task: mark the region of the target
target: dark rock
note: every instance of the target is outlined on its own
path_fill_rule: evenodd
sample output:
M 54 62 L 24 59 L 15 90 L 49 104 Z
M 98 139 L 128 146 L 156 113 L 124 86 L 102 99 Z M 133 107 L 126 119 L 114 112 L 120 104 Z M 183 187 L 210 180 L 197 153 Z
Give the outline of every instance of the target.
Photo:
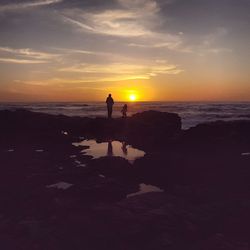
M 174 141 L 181 131 L 181 118 L 176 114 L 172 113 L 168 113 L 156 111 L 147 111 L 135 114 L 132 117 L 128 119 L 127 124 L 126 130 L 127 140 L 134 145 L 145 148 L 149 148 L 151 149 L 157 147 L 157 148 L 167 146 L 172 145 Z
M 249 249 L 250 200 L 249 196 L 250 160 L 250 121 L 218 122 L 199 125 L 186 131 L 181 131 L 181 121 L 178 115 L 153 111 L 144 112 L 125 119 L 83 118 L 77 117 L 56 116 L 20 110 L 15 111 L 0 111 L 0 167 L 1 171 L 0 182 L 0 249 L 56 249 L 82 249 L 153 250 L 170 249 L 174 250 L 185 249 Z M 72 142 L 80 141 L 79 136 L 101 140 L 99 141 L 120 139 L 146 150 L 146 157 L 137 160 L 132 164 L 119 157 L 106 157 L 94 159 L 81 153 L 82 147 L 72 147 Z M 137 192 L 140 182 L 161 187 L 165 192 L 139 195 L 126 199 L 127 194 Z M 65 190 L 46 187 L 57 182 L 67 182 L 74 185 Z M 82 168 L 76 166 L 75 159 L 87 165 Z
M 185 132 L 184 137 L 184 142 L 189 144 L 194 147 L 194 146 L 204 148 L 209 147 L 214 149 L 227 150 L 230 148 L 235 148 L 233 149 L 240 150 L 249 149 L 250 143 L 250 121 L 231 121 L 227 122 L 223 121 L 219 121 L 215 122 L 208 123 L 200 124 L 195 127 L 191 128 Z

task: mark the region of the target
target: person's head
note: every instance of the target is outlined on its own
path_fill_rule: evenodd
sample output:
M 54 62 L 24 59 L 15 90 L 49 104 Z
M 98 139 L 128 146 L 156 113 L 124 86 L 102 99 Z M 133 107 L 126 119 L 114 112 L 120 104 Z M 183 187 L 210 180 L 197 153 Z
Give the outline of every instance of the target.
M 111 97 L 111 94 L 107 95 L 110 97 Z

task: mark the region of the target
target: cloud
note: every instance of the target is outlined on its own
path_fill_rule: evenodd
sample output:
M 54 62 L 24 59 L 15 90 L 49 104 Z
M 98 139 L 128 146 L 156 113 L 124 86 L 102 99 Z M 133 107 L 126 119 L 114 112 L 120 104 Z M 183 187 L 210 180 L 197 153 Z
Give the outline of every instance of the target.
M 215 54 L 224 53 L 230 53 L 234 50 L 227 48 L 210 48 L 212 49 L 208 49 L 204 52 Z
M 115 10 L 109 10 L 111 11 L 106 11 L 102 13 L 97 14 L 87 13 L 78 16 L 79 20 L 74 19 L 66 16 L 63 17 L 65 22 L 70 23 L 76 26 L 86 32 L 89 32 L 97 34 L 112 36 L 125 37 L 133 37 L 149 35 L 150 31 L 146 30 L 143 26 L 135 22 L 127 19 L 134 19 L 133 14 L 125 11 Z
M 13 82 L 15 83 L 28 85 L 39 86 L 48 86 L 49 84 L 49 82 L 48 81 L 44 82 L 46 81 L 34 81 L 18 80 L 14 80 Z
M 111 63 L 103 65 L 97 64 L 80 64 L 64 68 L 59 69 L 60 72 L 77 73 L 83 76 L 82 80 L 87 82 L 92 81 L 117 81 L 137 79 L 149 79 L 154 76 L 162 74 L 178 74 L 184 71 L 180 69 L 177 65 L 168 64 L 163 60 L 159 60 L 153 63 L 135 64 L 115 63 Z
M 0 54 L 2 57 L 0 58 L 0 62 L 4 63 L 25 64 L 36 64 L 49 63 L 56 60 L 60 60 L 61 55 L 38 51 L 27 48 L 16 49 L 8 47 L 0 47 Z
M 28 2 L 8 4 L 0 6 L 0 12 L 14 11 L 27 9 L 30 8 L 38 7 L 43 6 L 54 4 L 62 2 L 64 0 L 42 0 L 40 1 L 36 1 Z
M 108 62 L 112 61 L 113 62 L 118 62 L 122 61 L 125 62 L 130 61 L 131 63 L 131 57 L 127 56 L 122 50 L 118 53 L 108 52 L 102 51 L 84 50 L 80 49 L 60 48 L 52 48 L 55 50 L 59 51 L 63 54 L 62 59 L 65 63 L 69 63 L 70 61 L 74 64 L 79 61 L 82 60 L 81 55 L 85 55 L 84 59 L 85 61 L 93 57 L 92 59 L 100 61 Z
M 5 47 L 0 47 L 0 53 L 3 52 L 13 54 L 17 56 L 21 56 L 30 58 L 35 59 L 41 59 L 45 60 L 57 58 L 59 56 L 58 54 L 54 54 L 38 51 L 33 50 L 29 48 L 13 49 L 15 48 Z
M 165 34 L 161 34 L 157 33 L 159 34 L 155 34 L 153 38 L 149 40 L 142 41 L 140 44 L 140 42 L 136 43 L 129 43 L 128 46 L 132 47 L 145 48 L 162 49 L 166 48 L 170 50 L 176 50 L 181 51 L 182 47 L 182 43 L 183 43 L 180 37 L 176 35 Z
M 63 48 L 53 48 L 53 49 L 64 52 L 64 53 L 71 54 L 78 54 L 93 55 L 104 55 L 107 53 L 103 52 L 94 51 L 86 50 L 77 49 Z
M 109 38 L 114 39 L 119 38 L 118 42 L 122 45 L 126 45 L 128 48 L 138 48 L 141 50 L 162 50 L 162 54 L 170 50 L 179 53 L 192 53 L 197 55 L 214 54 L 229 52 L 231 49 L 218 46 L 220 40 L 222 40 L 228 34 L 228 30 L 224 27 L 216 27 L 213 32 L 197 36 L 192 36 L 179 30 L 174 33 L 168 32 L 167 25 L 168 17 L 171 19 L 168 15 L 163 13 L 161 8 L 165 5 L 173 4 L 176 1 L 167 1 L 163 4 L 162 1 L 146 0 L 116 0 L 116 5 L 112 8 L 95 9 L 95 8 L 85 10 L 80 8 L 66 9 L 62 12 L 62 17 L 65 22 L 71 25 L 78 31 L 102 36 L 100 39 L 105 43 Z
M 6 63 L 22 64 L 36 64 L 47 63 L 47 61 L 39 60 L 31 60 L 21 59 L 5 58 L 0 58 L 0 64 L 1 62 Z
M 113 9 L 104 9 L 97 12 L 88 10 L 89 11 L 84 11 L 81 9 L 68 9 L 63 12 L 63 17 L 64 21 L 72 24 L 86 32 L 90 32 L 98 34 L 113 36 L 124 37 L 130 37 L 145 36 L 152 35 L 152 31 L 147 26 L 157 17 L 157 13 L 159 10 L 157 3 L 155 1 L 149 0 L 132 1 L 118 0 L 119 8 Z
M 208 34 L 203 37 L 202 45 L 206 46 L 210 46 L 214 44 L 215 42 L 224 37 L 228 34 L 228 30 L 224 27 L 217 27 L 214 31 Z
M 159 14 L 160 10 L 160 6 L 156 1 L 150 0 L 117 0 L 118 5 L 114 8 L 110 9 L 88 10 L 84 10 L 79 8 L 69 9 L 65 9 L 61 14 L 63 21 L 71 25 L 78 31 L 85 33 L 91 33 L 97 35 L 110 37 L 124 39 L 119 41 L 120 43 L 129 47 L 148 48 L 154 48 L 156 49 L 161 48 L 170 50 L 181 51 L 183 50 L 183 34 L 172 34 L 165 31 L 159 31 L 160 25 L 163 21 L 163 17 Z M 106 41 L 104 37 L 99 39 L 104 39 L 104 43 Z
M 142 11 L 148 10 L 146 11 L 157 12 L 159 10 L 157 2 L 153 0 L 118 0 L 118 3 L 122 4 L 120 5 L 126 8 L 139 10 L 142 9 L 144 10 Z
M 186 46 L 185 50 L 187 51 L 185 52 L 196 54 L 200 56 L 211 55 L 216 55 L 222 53 L 231 53 L 233 50 L 227 47 L 223 47 L 225 39 L 225 38 L 228 33 L 228 30 L 224 27 L 215 27 L 214 31 L 199 37 L 198 42 L 195 43 L 197 44 L 191 44 Z M 222 42 L 222 46 L 221 45 Z

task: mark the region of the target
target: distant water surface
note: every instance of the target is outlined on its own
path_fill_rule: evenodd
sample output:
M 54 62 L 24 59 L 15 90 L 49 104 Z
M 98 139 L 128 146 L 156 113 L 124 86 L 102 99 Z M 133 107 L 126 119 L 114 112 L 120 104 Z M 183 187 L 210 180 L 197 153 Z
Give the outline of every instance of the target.
M 137 102 L 133 103 L 128 103 L 128 114 L 129 116 L 135 113 L 148 110 L 154 110 L 178 113 L 182 119 L 182 127 L 185 129 L 196 125 L 200 123 L 218 120 L 229 120 L 250 119 L 250 102 L 232 103 L 213 103 L 191 102 Z M 64 103 L 59 102 L 55 103 L 0 103 L 0 110 L 8 109 L 9 110 L 13 110 L 21 108 L 36 112 L 42 112 L 50 114 L 61 114 L 69 116 L 73 116 L 102 117 L 106 116 L 106 107 L 105 103 L 101 102 L 71 103 Z M 121 109 L 124 103 L 120 102 L 115 102 L 114 108 L 113 117 L 121 117 Z

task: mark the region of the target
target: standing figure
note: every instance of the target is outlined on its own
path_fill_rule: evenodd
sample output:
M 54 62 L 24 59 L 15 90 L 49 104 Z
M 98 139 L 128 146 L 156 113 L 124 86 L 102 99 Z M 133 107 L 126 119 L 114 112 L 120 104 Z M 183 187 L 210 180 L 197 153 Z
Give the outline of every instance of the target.
M 110 93 L 106 100 L 108 114 L 108 118 L 112 118 L 112 110 L 114 102 L 113 98 L 112 97 Z
M 127 116 L 127 104 L 124 104 L 124 105 L 121 111 L 123 119 L 124 118 L 128 117 Z

